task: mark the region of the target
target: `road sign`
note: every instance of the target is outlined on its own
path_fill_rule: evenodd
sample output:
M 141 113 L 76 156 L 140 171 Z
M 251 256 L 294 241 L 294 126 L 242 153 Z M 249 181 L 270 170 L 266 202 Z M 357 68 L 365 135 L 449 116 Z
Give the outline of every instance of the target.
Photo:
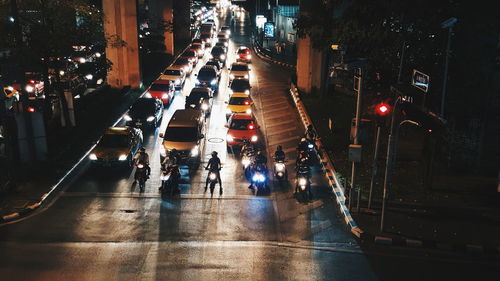
M 429 75 L 423 73 L 415 69 L 413 70 L 412 79 L 412 85 L 426 93 L 427 93 L 430 85 L 430 79 Z
M 274 22 L 266 22 L 264 25 L 264 37 L 267 38 L 274 38 L 275 36 L 275 26 Z

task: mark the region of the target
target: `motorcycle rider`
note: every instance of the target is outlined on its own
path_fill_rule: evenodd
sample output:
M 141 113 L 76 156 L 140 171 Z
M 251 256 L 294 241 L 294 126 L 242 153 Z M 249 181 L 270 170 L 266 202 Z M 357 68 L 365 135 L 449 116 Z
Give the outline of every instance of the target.
M 146 151 L 144 147 L 141 147 L 139 151 L 134 157 L 134 161 L 135 165 L 142 164 L 145 166 L 146 174 L 147 178 L 150 174 L 151 170 L 149 164 L 149 156 Z M 134 184 L 137 182 L 139 175 L 136 170 L 136 172 L 134 178 Z
M 266 171 L 267 169 L 267 157 L 264 156 L 261 150 L 258 150 L 255 159 L 255 165 L 257 166 L 261 165 L 265 167 Z
M 299 143 L 297 149 L 297 155 L 296 162 L 296 166 L 298 166 L 302 158 L 303 159 L 308 159 L 308 143 L 306 139 L 307 138 L 302 138 Z
M 210 172 L 212 172 L 216 173 L 220 188 L 220 192 L 221 196 L 223 192 L 222 186 L 222 182 L 220 176 L 220 169 L 222 168 L 220 159 L 217 157 L 218 153 L 214 150 L 211 154 L 212 158 L 209 160 L 207 165 L 205 169 L 210 171 L 207 175 L 206 181 L 205 190 L 208 188 L 209 178 Z
M 172 149 L 168 155 L 168 157 L 166 157 L 162 163 L 163 166 L 166 167 L 167 171 L 167 173 L 171 166 L 176 165 L 178 165 L 179 161 L 177 151 L 176 149 Z
M 305 133 L 305 137 L 306 139 L 314 142 L 316 140 L 317 134 L 312 125 L 311 124 L 307 126 L 307 129 Z
M 251 150 L 253 150 L 253 145 L 249 140 L 245 139 L 244 141 L 243 139 L 243 144 L 241 148 L 241 153 L 240 157 L 241 156 L 247 152 Z
M 280 145 L 278 145 L 274 155 L 274 159 L 276 162 L 281 161 L 285 162 L 285 154 L 283 150 L 282 151 L 282 146 Z

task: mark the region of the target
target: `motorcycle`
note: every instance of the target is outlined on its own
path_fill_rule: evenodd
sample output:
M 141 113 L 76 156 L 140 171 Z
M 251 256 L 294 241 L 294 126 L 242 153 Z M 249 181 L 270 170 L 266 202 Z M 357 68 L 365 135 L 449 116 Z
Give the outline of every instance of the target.
M 179 184 L 178 186 L 178 181 L 180 177 L 180 173 L 179 169 L 177 165 L 173 165 L 167 168 L 163 167 L 162 168 L 162 172 L 160 176 L 161 184 L 160 190 L 162 194 L 163 195 L 167 195 L 172 196 L 176 193 L 180 193 Z
M 256 194 L 262 190 L 263 191 L 268 189 L 267 184 L 267 172 L 266 168 L 261 165 L 257 165 L 255 168 L 251 177 L 251 186 L 255 189 L 256 193 Z
M 274 173 L 275 179 L 277 179 L 281 185 L 281 182 L 287 179 L 287 175 L 288 177 L 285 161 L 281 159 L 276 160 L 275 158 L 274 169 Z
M 138 181 L 141 192 L 143 192 L 145 188 L 145 182 L 146 182 L 148 178 L 146 165 L 142 163 L 137 163 L 136 166 L 135 179 Z
M 304 200 L 309 200 L 312 196 L 311 188 L 311 184 L 309 179 L 310 177 L 309 173 L 311 173 L 304 167 L 299 167 L 298 172 L 297 170 L 296 187 L 296 191 L 300 191 L 299 192 Z
M 218 177 L 216 172 L 214 171 L 209 171 L 209 186 L 211 195 L 212 197 L 214 192 L 215 186 L 218 182 Z M 222 187 L 220 190 L 220 194 L 222 195 Z
M 243 150 L 241 154 L 242 154 L 242 164 L 245 174 L 246 177 L 249 181 L 251 174 L 251 167 L 255 157 L 255 150 L 252 148 L 254 147 L 248 147 L 247 149 Z

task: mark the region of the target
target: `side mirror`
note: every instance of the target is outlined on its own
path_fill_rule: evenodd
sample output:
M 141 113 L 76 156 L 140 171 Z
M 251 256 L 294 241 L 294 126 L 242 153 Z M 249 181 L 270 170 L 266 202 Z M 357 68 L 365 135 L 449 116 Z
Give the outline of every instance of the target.
M 163 133 L 159 133 L 159 137 L 162 138 L 164 138 L 164 134 Z
M 199 75 L 198 74 L 194 74 L 195 77 Z

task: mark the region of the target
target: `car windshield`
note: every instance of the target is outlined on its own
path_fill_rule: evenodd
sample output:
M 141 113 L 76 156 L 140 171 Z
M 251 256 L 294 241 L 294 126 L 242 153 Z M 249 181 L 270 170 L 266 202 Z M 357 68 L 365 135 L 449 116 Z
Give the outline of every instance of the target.
M 208 39 L 212 36 L 209 34 L 203 34 L 199 37 L 202 39 Z
M 197 91 L 193 90 L 195 91 L 191 91 L 190 96 L 189 94 L 188 98 L 198 98 L 202 97 L 205 98 L 209 98 L 208 93 L 203 91 Z
M 169 84 L 152 84 L 150 88 L 150 91 L 169 91 L 170 87 Z
M 154 99 L 146 98 L 142 99 L 140 99 L 135 102 L 132 106 L 130 110 L 131 113 L 146 112 L 154 112 L 155 110 L 156 103 Z
M 216 77 L 216 73 L 214 69 L 203 69 L 203 68 L 199 71 L 198 78 L 205 79 L 212 79 Z
M 110 148 L 121 148 L 128 147 L 129 144 L 129 140 L 128 135 L 122 134 L 105 134 L 99 143 L 99 147 Z
M 248 49 L 239 49 L 238 52 L 238 54 L 247 54 L 248 53 Z
M 233 80 L 233 81 L 231 84 L 231 89 L 234 91 L 244 91 L 248 89 L 250 89 L 250 85 L 248 81 L 249 80 L 243 79 L 235 79 L 237 80 Z
M 249 105 L 249 100 L 247 98 L 243 97 L 231 97 L 229 101 L 229 104 L 234 105 Z
M 238 71 L 248 71 L 248 66 L 246 65 L 233 65 L 231 68 L 231 70 Z
M 198 136 L 196 127 L 168 127 L 165 133 L 165 135 L 164 139 L 168 141 L 179 142 L 189 142 L 196 141 Z
M 176 65 L 186 65 L 190 62 L 186 59 L 184 58 L 180 58 L 173 64 Z
M 230 126 L 230 129 L 239 130 L 245 130 L 250 129 L 249 126 L 249 124 L 253 123 L 253 120 L 245 119 L 233 119 Z
M 165 70 L 163 74 L 166 75 L 170 75 L 179 76 L 181 75 L 180 70 Z
M 214 47 L 212 50 L 211 54 L 214 55 L 220 55 L 225 53 L 225 52 L 222 48 L 218 47 Z
M 196 55 L 194 51 L 187 51 L 183 53 L 183 56 L 186 57 L 195 57 Z

